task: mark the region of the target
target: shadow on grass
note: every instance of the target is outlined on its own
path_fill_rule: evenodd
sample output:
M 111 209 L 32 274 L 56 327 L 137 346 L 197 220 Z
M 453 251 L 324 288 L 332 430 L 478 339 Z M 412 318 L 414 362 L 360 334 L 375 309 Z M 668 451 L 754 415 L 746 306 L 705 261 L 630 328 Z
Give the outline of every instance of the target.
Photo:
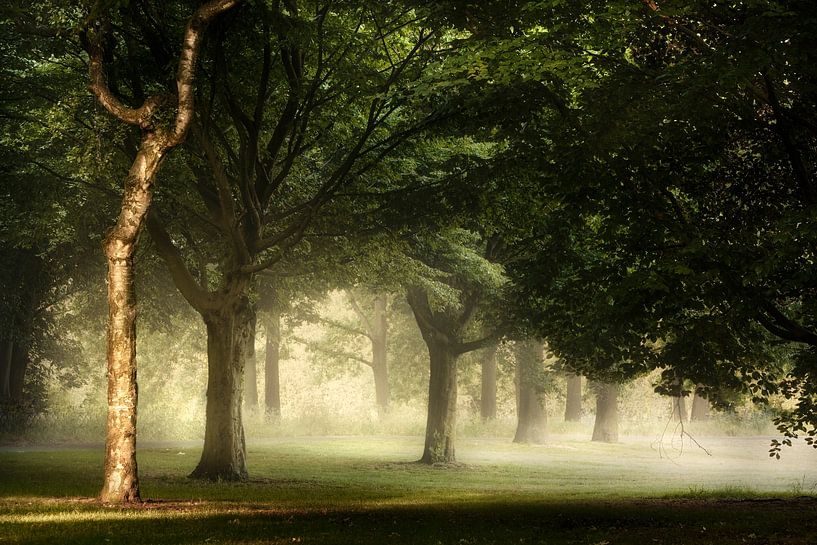
M 42 502 L 15 501 L 0 503 L 0 543 L 51 544 L 55 543 L 100 544 L 190 544 L 194 543 L 273 544 L 293 543 L 312 544 L 484 544 L 539 543 L 634 544 L 775 543 L 801 545 L 817 543 L 817 501 L 813 497 L 788 500 L 648 500 L 607 502 L 529 503 L 493 503 L 411 506 L 365 506 L 358 509 L 276 509 L 273 504 L 159 502 L 129 509 L 107 507 L 85 500 L 70 502 L 55 500 L 46 507 Z

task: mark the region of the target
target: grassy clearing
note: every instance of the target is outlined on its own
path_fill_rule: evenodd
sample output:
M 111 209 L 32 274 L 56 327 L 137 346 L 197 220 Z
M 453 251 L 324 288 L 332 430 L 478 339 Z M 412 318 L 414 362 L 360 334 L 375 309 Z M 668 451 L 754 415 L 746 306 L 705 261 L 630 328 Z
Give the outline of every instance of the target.
M 315 437 L 261 440 L 249 444 L 250 481 L 246 483 L 199 483 L 185 478 L 198 459 L 198 444 L 146 445 L 140 456 L 143 497 L 153 500 L 136 509 L 105 507 L 90 499 L 99 491 L 102 449 L 36 451 L 7 449 L 0 453 L 0 543 L 447 543 L 585 543 L 589 544 L 646 543 L 817 543 L 817 453 L 802 446 L 785 452 L 782 461 L 769 460 L 766 438 L 726 438 L 705 440 L 713 456 L 689 445 L 674 459 L 660 458 L 650 438 L 635 438 L 616 445 L 595 444 L 557 436 L 548 446 L 523 446 L 496 439 L 463 439 L 458 447 L 462 468 L 425 467 L 408 462 L 418 455 L 421 443 L 418 437 Z

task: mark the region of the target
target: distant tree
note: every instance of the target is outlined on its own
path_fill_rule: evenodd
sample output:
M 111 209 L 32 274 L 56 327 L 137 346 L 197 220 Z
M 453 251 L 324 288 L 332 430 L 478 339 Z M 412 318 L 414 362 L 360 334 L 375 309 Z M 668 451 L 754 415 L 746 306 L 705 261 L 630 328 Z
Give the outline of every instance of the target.
M 611 443 L 618 442 L 619 435 L 618 422 L 618 401 L 620 386 L 616 383 L 595 383 L 592 387 L 596 394 L 596 412 L 593 431 L 591 440 L 595 441 Z
M 517 428 L 513 441 L 517 443 L 544 443 L 547 437 L 547 413 L 545 400 L 544 355 L 544 345 L 540 340 L 529 339 L 516 342 L 516 366 Z
M 582 412 L 582 376 L 571 373 L 566 374 L 566 405 L 564 418 L 566 422 L 577 422 L 581 420 Z

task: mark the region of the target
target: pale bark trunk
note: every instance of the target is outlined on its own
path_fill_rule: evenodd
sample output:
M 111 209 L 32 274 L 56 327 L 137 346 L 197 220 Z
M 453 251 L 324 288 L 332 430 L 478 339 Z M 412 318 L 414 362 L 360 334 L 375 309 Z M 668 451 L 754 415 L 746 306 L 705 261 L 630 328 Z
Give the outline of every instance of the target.
M 280 313 L 277 309 L 271 308 L 265 313 L 266 317 L 265 331 L 266 329 L 265 355 L 265 408 L 267 416 L 275 418 L 280 417 L 281 413 L 280 380 L 279 361 L 280 363 L 280 321 L 281 317 Z
M 250 323 L 244 336 L 245 369 L 244 382 L 244 402 L 245 412 L 250 413 L 255 413 L 258 407 L 259 396 L 258 396 L 257 373 L 257 366 L 255 346 L 257 321 L 255 310 L 251 309 Z
M 444 341 L 427 343 L 430 360 L 430 370 L 427 423 L 424 450 L 420 462 L 431 464 L 436 463 L 452 463 L 456 461 L 454 444 L 456 420 L 457 386 L 457 356 Z
M 370 332 L 372 348 L 372 368 L 375 385 L 376 401 L 379 415 L 383 416 L 389 411 L 390 401 L 390 392 L 388 371 L 387 350 L 388 341 L 387 302 L 385 295 L 379 295 L 374 302 L 374 315 Z
M 248 477 L 245 439 L 242 418 L 242 391 L 247 331 L 251 322 L 251 312 L 247 299 L 238 302 L 226 304 L 221 310 L 203 313 L 208 335 L 208 377 L 205 436 L 201 458 L 191 477 L 217 481 L 233 481 L 244 480 Z
M 580 422 L 582 414 L 582 375 L 568 374 L 567 378 L 565 420 L 567 422 Z
M 620 386 L 616 383 L 603 383 L 595 385 L 596 395 L 596 409 L 595 422 L 591 441 L 613 443 L 618 442 L 619 435 L 618 428 L 618 398 Z
M 690 420 L 696 422 L 701 422 L 709 420 L 710 416 L 710 404 L 707 398 L 700 396 L 696 390 L 693 398 L 691 410 L 691 416 Z
M 148 134 L 144 137 L 125 184 L 124 195 L 116 225 L 106 238 L 104 248 L 107 260 L 107 299 L 109 308 L 107 338 L 108 409 L 107 416 L 106 451 L 104 466 L 104 484 L 100 495 L 103 502 L 124 503 L 140 501 L 136 456 L 137 383 L 136 350 L 136 302 L 133 260 L 137 239 L 149 209 L 155 178 L 167 149 Z
M 481 385 L 480 414 L 483 421 L 491 420 L 496 418 L 497 363 L 496 357 L 498 346 L 495 344 L 483 350 L 481 361 Z
M 545 442 L 547 437 L 547 414 L 544 405 L 545 401 L 541 385 L 538 380 L 543 370 L 543 346 L 541 341 L 533 340 L 528 340 L 517 343 L 516 360 L 517 422 L 517 427 L 513 442 L 541 444 Z

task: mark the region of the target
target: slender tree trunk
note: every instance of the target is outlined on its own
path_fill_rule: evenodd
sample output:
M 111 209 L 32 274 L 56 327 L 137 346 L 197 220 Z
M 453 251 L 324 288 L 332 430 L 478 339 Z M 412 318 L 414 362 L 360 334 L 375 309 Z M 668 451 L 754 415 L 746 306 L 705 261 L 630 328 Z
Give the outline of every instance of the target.
M 191 477 L 211 480 L 230 481 L 244 480 L 248 477 L 245 440 L 242 418 L 242 391 L 247 331 L 250 326 L 252 311 L 245 297 L 238 301 L 228 303 L 220 310 L 203 314 L 208 336 L 208 377 L 205 437 L 201 458 Z
M 454 444 L 456 420 L 457 386 L 457 356 L 445 341 L 427 342 L 430 359 L 430 372 L 427 423 L 424 450 L 420 462 L 429 464 L 440 463 L 452 463 L 456 461 Z
M 259 398 L 258 394 L 257 373 L 257 367 L 255 345 L 257 321 L 255 309 L 251 308 L 250 324 L 246 329 L 246 333 L 244 337 L 245 368 L 244 383 L 244 404 L 245 412 L 249 413 L 253 413 L 257 410 Z
M 9 332 L 9 337 L 0 344 L 0 401 L 8 400 L 11 396 L 11 370 L 14 351 L 14 344 L 13 335 Z
M 105 239 L 104 248 L 107 261 L 107 298 L 109 311 L 108 318 L 107 345 L 108 405 L 104 481 L 101 497 L 102 502 L 123 503 L 140 501 L 136 456 L 137 387 L 136 346 L 136 318 L 137 312 L 133 260 L 137 239 L 150 206 L 155 178 L 167 149 L 148 133 L 143 140 L 125 183 L 124 194 L 117 223 Z
M 543 444 L 547 439 L 547 414 L 545 408 L 545 400 L 542 391 L 541 376 L 543 372 L 543 346 L 540 340 L 527 340 L 517 343 L 516 366 L 517 418 L 517 428 L 513 442 Z
M 683 396 L 672 396 L 672 419 L 677 422 L 683 422 L 685 423 L 689 421 L 687 409 L 686 404 L 686 398 Z
M 707 398 L 700 396 L 696 390 L 693 398 L 691 410 L 691 416 L 690 420 L 696 422 L 703 422 L 709 420 L 710 414 L 710 404 Z
M 568 374 L 567 378 L 565 420 L 567 422 L 580 422 L 582 414 L 582 376 L 575 374 Z
M 372 364 L 375 385 L 376 401 L 379 413 L 382 418 L 389 410 L 390 402 L 390 393 L 387 354 L 388 336 L 387 309 L 387 301 L 385 293 L 376 297 L 374 303 L 374 316 L 371 324 Z
M 24 393 L 25 377 L 29 362 L 29 351 L 27 346 L 19 343 L 15 343 L 11 361 L 9 376 L 9 391 L 11 399 L 19 403 L 23 401 Z
M 481 364 L 481 383 L 480 416 L 483 421 L 491 420 L 496 418 L 496 401 L 497 379 L 497 362 L 496 357 L 498 346 L 495 344 L 485 349 L 482 353 Z
M 265 375 L 264 379 L 265 389 L 265 408 L 267 416 L 274 418 L 280 417 L 281 413 L 280 380 L 279 366 L 280 356 L 280 326 L 281 314 L 276 308 L 270 307 L 265 314 L 266 318 L 265 325 L 266 334 L 265 351 Z
M 617 383 L 599 383 L 595 385 L 596 395 L 596 411 L 594 428 L 591 441 L 595 441 L 613 443 L 618 442 L 618 398 L 620 387 Z
M 686 399 L 682 392 L 684 379 L 676 377 L 673 381 L 672 385 L 674 388 L 676 395 L 672 396 L 672 412 L 671 417 L 673 421 L 685 423 L 689 421 L 686 405 Z
M 154 112 L 165 99 L 159 95 L 148 97 L 139 109 L 127 108 L 110 90 L 104 68 L 104 36 L 100 27 L 83 34 L 82 42 L 89 55 L 90 88 L 100 105 L 120 121 L 139 127 L 142 132 L 141 142 L 124 185 L 124 193 L 116 225 L 105 238 L 104 249 L 107 261 L 107 301 L 109 310 L 107 336 L 108 404 L 104 482 L 100 496 L 102 501 L 122 503 L 140 501 L 135 451 L 137 403 L 136 362 L 136 305 L 133 258 L 137 240 L 150 206 L 155 179 L 165 154 L 184 140 L 194 113 L 194 74 L 202 35 L 211 20 L 235 5 L 237 0 L 212 0 L 197 9 L 186 25 L 176 78 L 177 101 L 178 107 L 171 130 L 156 128 Z

